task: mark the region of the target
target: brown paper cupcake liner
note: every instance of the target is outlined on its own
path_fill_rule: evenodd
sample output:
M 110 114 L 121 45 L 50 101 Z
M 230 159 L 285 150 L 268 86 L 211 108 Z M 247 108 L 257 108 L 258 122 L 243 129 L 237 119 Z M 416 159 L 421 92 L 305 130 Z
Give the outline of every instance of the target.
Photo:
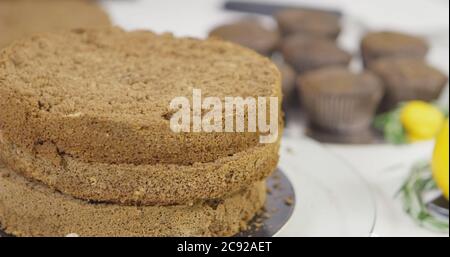
M 352 134 L 357 132 L 366 131 L 370 128 L 372 122 L 382 95 L 381 90 L 370 93 L 356 93 L 341 95 L 333 94 L 329 93 L 311 92 L 308 90 L 302 90 L 304 108 L 305 108 L 312 126 L 319 128 L 323 131 L 342 134 Z
M 370 128 L 365 130 L 357 131 L 350 134 L 345 134 L 335 133 L 324 131 L 310 124 L 307 128 L 306 132 L 307 136 L 308 136 L 318 141 L 323 143 L 346 144 L 371 144 L 381 142 L 381 138 L 379 134 L 374 130 Z
M 446 84 L 442 84 L 442 85 L 434 87 L 411 87 L 407 88 L 401 85 L 386 87 L 386 95 L 385 99 L 383 103 L 383 109 L 391 109 L 396 107 L 399 103 L 407 101 L 416 100 L 421 100 L 429 102 L 433 101 L 439 98 L 440 95 Z

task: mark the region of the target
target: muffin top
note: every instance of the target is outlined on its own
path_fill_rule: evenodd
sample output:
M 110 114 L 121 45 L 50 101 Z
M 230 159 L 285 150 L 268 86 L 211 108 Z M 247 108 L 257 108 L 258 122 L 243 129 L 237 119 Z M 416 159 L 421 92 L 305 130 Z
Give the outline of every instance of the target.
M 340 21 L 339 15 L 334 14 L 322 11 L 317 11 L 302 9 L 286 9 L 280 11 L 275 14 L 275 18 L 277 21 L 282 32 L 287 35 L 292 34 L 302 34 L 314 36 L 323 37 L 334 39 L 338 36 L 341 30 Z
M 342 65 L 348 65 L 351 60 L 351 55 L 342 49 L 333 41 L 300 35 L 291 35 L 284 40 L 281 47 L 284 58 L 299 72 L 303 72 L 327 66 Z
M 351 72 L 350 70 L 342 67 L 328 67 L 325 68 L 309 72 L 299 77 L 298 83 L 303 90 L 307 90 L 311 92 L 316 92 L 322 94 L 330 94 L 334 95 L 339 94 L 355 94 L 366 93 L 370 94 L 376 91 L 382 91 L 382 85 L 379 79 L 370 72 L 367 71 L 359 74 Z
M 416 53 L 423 56 L 427 53 L 428 49 L 428 45 L 426 41 L 422 38 L 418 37 L 397 32 L 387 31 L 382 31 L 380 32 L 373 32 L 368 34 L 363 38 L 362 43 L 362 47 L 367 50 L 374 54 L 383 55 L 397 55 L 403 53 Z
M 249 48 L 254 50 L 261 54 L 265 55 L 269 55 L 273 51 L 277 45 L 279 40 L 279 36 L 278 31 L 269 29 L 265 27 L 256 20 L 252 19 L 247 19 L 249 20 L 244 20 L 234 23 L 220 26 L 212 30 L 209 35 L 213 37 L 221 38 L 225 40 L 230 41 Z
M 226 96 L 255 97 L 281 95 L 281 80 L 279 72 L 274 64 L 254 52 L 230 43 L 212 39 L 203 41 L 189 38 L 175 38 L 169 34 L 159 35 L 142 31 L 128 32 L 115 28 L 96 30 L 77 30 L 39 36 L 18 42 L 3 50 L 0 55 L 0 110 L 1 129 L 18 144 L 32 149 L 38 142 L 51 142 L 60 151 L 85 160 L 112 163 L 150 164 L 161 163 L 191 164 L 197 162 L 207 162 L 242 151 L 257 144 L 259 136 L 253 133 L 173 133 L 170 128 L 170 118 L 173 113 L 170 109 L 170 101 L 177 96 L 191 99 L 194 88 L 202 90 L 202 97 L 214 96 L 222 99 Z M 15 119 L 12 113 L 20 107 L 24 120 L 20 120 L 20 111 Z
M 442 88 L 447 82 L 447 76 L 437 69 L 431 66 L 422 60 L 414 58 L 382 58 L 373 62 L 370 67 L 371 70 L 383 79 L 388 86 L 395 85 L 406 87 L 431 87 Z
M 109 18 L 105 12 L 91 0 L 0 0 L 0 48 L 4 47 L 13 41 L 44 32 L 51 32 L 68 29 L 83 27 L 103 27 L 110 26 Z

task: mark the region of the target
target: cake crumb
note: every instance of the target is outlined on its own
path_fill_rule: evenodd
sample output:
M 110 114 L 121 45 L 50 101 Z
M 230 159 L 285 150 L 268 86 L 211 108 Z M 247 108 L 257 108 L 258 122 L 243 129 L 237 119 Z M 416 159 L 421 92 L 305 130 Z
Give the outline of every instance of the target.
M 294 200 L 292 196 L 290 196 L 286 198 L 285 199 L 284 201 L 286 205 L 291 206 L 294 204 Z

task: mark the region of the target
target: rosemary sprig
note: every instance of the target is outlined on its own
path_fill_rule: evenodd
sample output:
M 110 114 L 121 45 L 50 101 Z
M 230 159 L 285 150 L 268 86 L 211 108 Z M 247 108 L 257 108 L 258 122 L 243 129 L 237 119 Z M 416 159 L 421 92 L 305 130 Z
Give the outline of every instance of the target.
M 429 211 L 423 198 L 424 193 L 438 189 L 432 177 L 430 170 L 430 164 L 427 162 L 420 162 L 413 166 L 410 176 L 400 190 L 398 194 L 402 197 L 404 210 L 420 225 L 431 230 L 438 232 L 448 233 L 449 229 L 449 220 L 437 217 Z

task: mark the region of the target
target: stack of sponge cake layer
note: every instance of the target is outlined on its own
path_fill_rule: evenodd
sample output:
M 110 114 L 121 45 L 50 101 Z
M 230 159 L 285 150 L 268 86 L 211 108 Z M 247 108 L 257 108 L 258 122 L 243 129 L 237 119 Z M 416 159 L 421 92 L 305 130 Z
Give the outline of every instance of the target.
M 219 40 L 178 39 L 169 34 L 159 35 L 144 31 L 126 32 L 116 28 L 102 29 L 81 29 L 37 36 L 17 42 L 6 48 L 0 53 L 0 159 L 5 167 L 1 169 L 0 184 L 0 224 L 10 234 L 25 236 L 61 236 L 71 233 L 87 236 L 201 236 L 232 235 L 240 231 L 245 225 L 263 206 L 265 196 L 264 181 L 276 167 L 278 160 L 279 140 L 271 144 L 259 144 L 259 133 L 205 133 L 175 133 L 170 128 L 170 101 L 177 96 L 192 98 L 193 88 L 202 89 L 202 95 L 223 98 L 228 96 L 251 97 L 281 97 L 281 79 L 277 68 L 267 59 L 250 50 Z

